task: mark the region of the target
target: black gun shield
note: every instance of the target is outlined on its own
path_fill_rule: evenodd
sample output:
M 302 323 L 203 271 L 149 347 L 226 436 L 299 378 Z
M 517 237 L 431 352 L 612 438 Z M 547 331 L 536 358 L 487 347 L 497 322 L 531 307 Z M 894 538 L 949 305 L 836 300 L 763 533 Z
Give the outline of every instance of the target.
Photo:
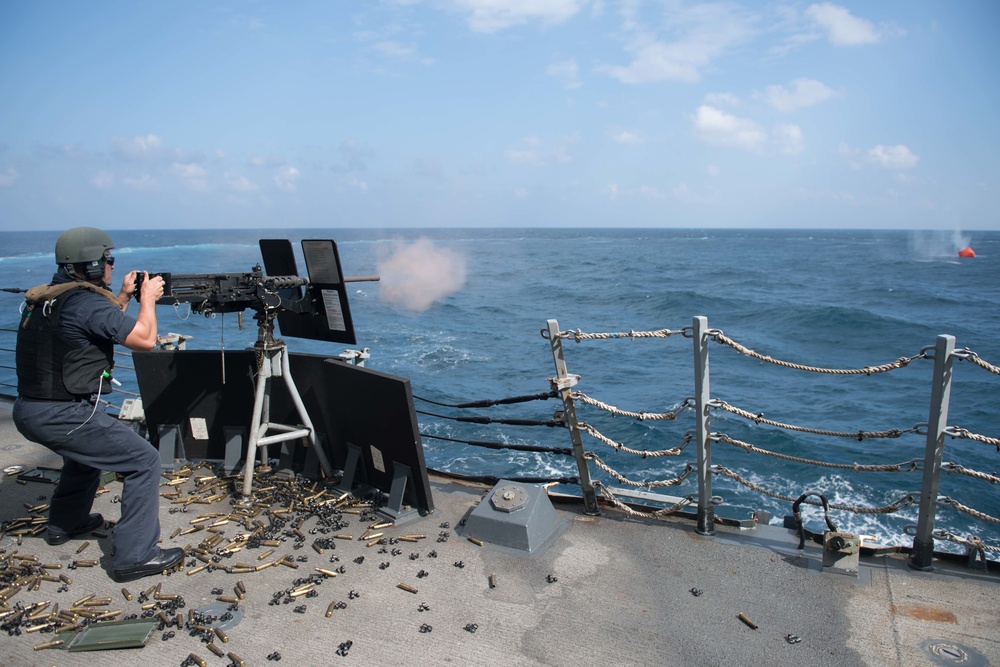
M 349 307 L 343 274 L 336 245 L 333 240 L 302 240 L 302 246 L 309 278 L 304 300 L 301 286 L 278 290 L 283 300 L 301 301 L 302 313 L 296 313 L 285 310 L 278 312 L 277 319 L 281 334 L 287 336 L 351 344 L 357 344 Z M 261 239 L 259 242 L 266 276 L 297 276 L 298 272 L 291 244 L 287 239 Z

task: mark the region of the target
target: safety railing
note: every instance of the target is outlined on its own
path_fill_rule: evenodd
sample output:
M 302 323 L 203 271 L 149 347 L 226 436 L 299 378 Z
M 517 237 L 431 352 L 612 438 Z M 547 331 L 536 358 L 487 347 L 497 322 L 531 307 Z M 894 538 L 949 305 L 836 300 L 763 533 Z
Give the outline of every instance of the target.
M 956 350 L 954 336 L 944 335 L 912 357 L 904 357 L 882 365 L 850 369 L 826 368 L 792 363 L 761 354 L 734 341 L 719 330 L 709 328 L 706 317 L 695 317 L 691 326 L 672 330 L 589 333 L 578 330 L 561 332 L 557 320 L 549 320 L 542 334 L 550 342 L 556 373 L 550 384 L 563 401 L 565 422 L 570 434 L 587 512 L 598 513 L 598 494 L 629 513 L 641 513 L 619 500 L 607 485 L 592 479 L 589 467 L 592 463 L 620 483 L 646 489 L 678 485 L 693 473 L 697 476 L 698 491 L 669 507 L 645 513 L 656 515 L 670 514 L 693 503 L 697 505 L 697 532 L 708 535 L 715 534 L 715 518 L 712 485 L 714 475 L 724 476 L 751 490 L 774 498 L 794 503 L 796 498 L 771 491 L 726 467 L 712 464 L 713 444 L 729 444 L 750 453 L 771 456 L 808 465 L 871 472 L 922 471 L 921 491 L 908 493 L 881 507 L 869 507 L 829 503 L 829 508 L 863 514 L 887 514 L 917 504 L 919 521 L 905 531 L 913 537 L 910 564 L 916 569 L 930 569 L 935 539 L 961 543 L 971 557 L 986 560 L 986 552 L 1000 553 L 1000 547 L 987 544 L 977 536 L 963 537 L 935 529 L 938 508 L 948 507 L 984 523 L 1000 524 L 1000 519 L 939 494 L 942 473 L 963 475 L 991 484 L 1000 483 L 1000 476 L 970 469 L 944 460 L 945 437 L 964 438 L 1000 448 L 1000 439 L 947 425 L 955 361 L 967 361 L 990 373 L 1000 375 L 1000 368 L 967 349 Z M 754 359 L 792 370 L 841 375 L 875 375 L 903 368 L 917 360 L 929 359 L 934 362 L 928 421 L 907 429 L 888 429 L 881 431 L 837 431 L 804 427 L 774 421 L 711 397 L 709 350 L 712 343 L 720 344 Z M 568 372 L 563 341 L 665 339 L 675 336 L 691 339 L 694 353 L 694 393 L 678 402 L 680 407 L 673 412 L 659 413 L 623 410 L 588 396 L 575 388 L 581 378 Z M 862 465 L 819 461 L 771 451 L 712 430 L 710 416 L 717 409 L 757 423 L 816 435 L 861 440 L 876 438 L 890 439 L 912 434 L 925 436 L 923 457 L 899 463 Z M 576 404 L 580 403 L 635 420 L 675 419 L 680 412 L 690 409 L 695 412 L 695 428 L 686 432 L 678 446 L 658 451 L 637 450 L 615 441 L 577 417 Z M 693 441 L 697 449 L 697 462 L 687 464 L 676 477 L 652 482 L 632 480 L 610 467 L 595 452 L 585 449 L 582 436 L 587 435 L 618 451 L 644 457 L 677 456 Z
M 714 476 L 725 477 L 754 492 L 792 504 L 797 499 L 769 489 L 712 460 L 713 445 L 729 445 L 749 453 L 824 468 L 858 472 L 922 472 L 921 490 L 907 493 L 879 507 L 828 503 L 828 508 L 861 514 L 889 514 L 916 505 L 919 513 L 916 525 L 905 530 L 913 539 L 910 565 L 921 570 L 930 566 L 935 539 L 963 545 L 971 558 L 1000 553 L 1000 548 L 972 535 L 960 536 L 935 528 L 938 509 L 949 508 L 983 523 L 1000 524 L 1000 519 L 939 494 L 942 475 L 959 475 L 992 485 L 1000 483 L 1000 476 L 943 460 L 945 437 L 968 440 L 1000 448 L 1000 439 L 947 425 L 954 361 L 965 361 L 989 373 L 1000 376 L 1000 368 L 967 349 L 956 349 L 953 336 L 939 336 L 935 345 L 922 348 L 917 354 L 876 366 L 849 369 L 827 368 L 793 363 L 763 355 L 708 327 L 707 318 L 695 317 L 691 326 L 674 329 L 601 333 L 560 331 L 557 320 L 549 320 L 542 334 L 550 342 L 556 373 L 549 381 L 551 390 L 547 393 L 461 403 L 436 402 L 441 406 L 462 409 L 559 399 L 563 408 L 554 419 L 498 419 L 481 416 L 459 417 L 418 410 L 418 414 L 476 424 L 555 427 L 568 430 L 571 447 L 463 440 L 422 432 L 422 437 L 487 448 L 554 454 L 574 458 L 578 475 L 553 478 L 517 478 L 523 482 L 579 484 L 587 513 L 599 513 L 598 496 L 628 513 L 662 516 L 696 505 L 697 531 L 707 535 L 715 532 L 715 497 L 712 490 Z M 869 431 L 820 429 L 780 422 L 712 397 L 709 369 L 709 352 L 713 343 L 754 359 L 784 369 L 841 376 L 885 374 L 928 359 L 934 362 L 928 419 L 911 427 Z M 682 337 L 692 341 L 694 354 L 693 394 L 677 400 L 674 411 L 660 412 L 622 409 L 579 391 L 579 377 L 568 371 L 563 341 L 659 340 Z M 725 433 L 712 431 L 711 415 L 718 410 L 756 424 L 819 436 L 857 440 L 890 439 L 913 436 L 925 438 L 923 457 L 900 462 L 867 464 L 826 462 L 773 451 Z M 694 427 L 685 432 L 676 446 L 652 451 L 621 444 L 578 416 L 578 406 L 641 422 L 674 421 L 687 410 L 694 413 Z M 647 459 L 680 456 L 693 442 L 697 451 L 696 461 L 679 466 L 674 476 L 656 481 L 636 481 L 620 473 L 584 443 L 589 437 L 616 451 Z M 592 468 L 621 484 L 646 491 L 681 485 L 695 475 L 698 490 L 668 507 L 642 512 L 617 498 L 614 489 L 592 477 Z M 139 395 L 128 390 L 135 377 L 127 378 L 125 395 Z M 127 361 L 117 367 L 130 375 Z

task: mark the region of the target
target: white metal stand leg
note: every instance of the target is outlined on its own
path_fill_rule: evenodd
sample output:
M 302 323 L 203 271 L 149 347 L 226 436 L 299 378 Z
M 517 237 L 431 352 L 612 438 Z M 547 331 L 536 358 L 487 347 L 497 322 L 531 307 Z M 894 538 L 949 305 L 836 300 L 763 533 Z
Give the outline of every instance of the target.
M 309 444 L 313 447 L 324 474 L 331 474 L 329 462 L 318 441 L 315 430 L 292 378 L 287 352 L 283 343 L 279 342 L 272 346 L 258 346 L 258 352 L 262 357 L 256 380 L 255 397 L 245 460 L 242 494 L 247 497 L 251 493 L 254 468 L 258 450 L 272 444 L 308 437 Z M 290 396 L 298 414 L 301 425 L 297 426 L 270 423 L 269 406 L 271 378 L 283 378 Z M 269 435 L 269 431 L 276 431 L 275 435 Z

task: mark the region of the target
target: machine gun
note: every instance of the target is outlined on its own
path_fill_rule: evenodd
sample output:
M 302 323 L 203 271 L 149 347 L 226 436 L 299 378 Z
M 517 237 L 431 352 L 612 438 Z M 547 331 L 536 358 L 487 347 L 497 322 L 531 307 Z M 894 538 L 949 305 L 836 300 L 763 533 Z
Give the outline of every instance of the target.
M 163 305 L 190 303 L 193 311 L 210 316 L 215 313 L 239 312 L 248 309 L 279 307 L 281 298 L 277 290 L 305 285 L 308 281 L 297 276 L 268 276 L 264 274 L 261 265 L 257 264 L 247 273 L 188 274 L 156 273 L 149 275 L 162 277 L 164 281 L 164 294 L 156 303 Z M 134 297 L 140 299 L 143 274 L 137 274 Z M 282 307 L 295 311 L 297 302 L 287 302 Z
M 356 343 L 345 288 L 346 282 L 377 281 L 379 276 L 344 277 L 334 241 L 301 241 L 310 279 L 298 277 L 290 242 L 286 240 L 261 240 L 260 245 L 265 266 L 274 271 L 274 275 L 266 273 L 258 263 L 247 273 L 181 274 L 173 273 L 154 273 L 164 279 L 164 292 L 157 305 L 190 304 L 191 310 L 209 316 L 217 314 L 254 310 L 262 341 L 273 342 L 273 324 L 276 319 L 284 335 L 335 342 Z M 135 285 L 135 297 L 140 297 L 143 274 L 138 274 Z

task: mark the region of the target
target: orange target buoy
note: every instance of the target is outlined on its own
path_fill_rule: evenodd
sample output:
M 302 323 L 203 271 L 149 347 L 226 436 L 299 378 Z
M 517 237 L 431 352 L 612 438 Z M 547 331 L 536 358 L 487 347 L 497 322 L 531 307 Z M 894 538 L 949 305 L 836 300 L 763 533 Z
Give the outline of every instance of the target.
M 974 251 L 971 247 L 966 247 L 958 252 L 958 257 L 971 258 L 977 257 Z

